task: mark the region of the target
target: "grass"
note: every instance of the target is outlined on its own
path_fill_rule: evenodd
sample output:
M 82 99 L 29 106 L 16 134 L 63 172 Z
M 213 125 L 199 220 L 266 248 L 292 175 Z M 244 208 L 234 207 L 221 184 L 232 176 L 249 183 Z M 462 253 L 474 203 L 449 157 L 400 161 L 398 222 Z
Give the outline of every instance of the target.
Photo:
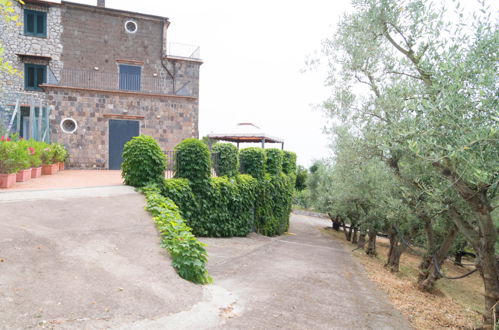
M 387 239 L 377 238 L 377 257 L 370 257 L 360 250 L 350 252 L 364 265 L 367 276 L 376 283 L 378 287 L 387 293 L 393 305 L 405 315 L 415 329 L 472 329 L 477 327 L 481 324 L 483 307 L 483 284 L 478 273 L 460 280 L 439 279 L 433 293 L 420 292 L 416 286 L 420 257 L 405 251 L 401 258 L 399 273 L 392 274 L 384 268 L 387 258 L 389 243 Z M 444 273 L 449 276 L 461 275 L 469 271 L 469 268 L 456 266 L 451 262 L 446 262 L 442 269 Z M 326 227 L 322 232 L 342 242 L 351 251 L 355 246 L 345 240 L 344 233 L 334 231 Z

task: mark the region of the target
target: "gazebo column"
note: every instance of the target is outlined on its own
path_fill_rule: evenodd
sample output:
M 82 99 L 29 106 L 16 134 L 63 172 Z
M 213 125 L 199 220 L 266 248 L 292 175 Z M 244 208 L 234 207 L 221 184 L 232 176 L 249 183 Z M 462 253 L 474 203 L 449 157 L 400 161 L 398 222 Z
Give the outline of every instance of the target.
M 284 142 L 281 142 L 281 150 L 284 150 Z
M 239 142 L 237 142 L 237 148 L 239 151 Z
M 263 150 L 265 147 L 265 140 L 264 137 L 261 141 L 262 147 Z

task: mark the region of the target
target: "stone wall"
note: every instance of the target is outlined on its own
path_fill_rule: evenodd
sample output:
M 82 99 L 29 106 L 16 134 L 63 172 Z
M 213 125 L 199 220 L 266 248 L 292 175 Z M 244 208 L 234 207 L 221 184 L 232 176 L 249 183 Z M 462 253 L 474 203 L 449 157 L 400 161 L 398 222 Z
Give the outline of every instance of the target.
M 126 119 L 122 116 L 136 116 L 144 118 L 130 119 L 140 121 L 140 133 L 152 136 L 157 140 L 163 150 L 171 150 L 185 138 L 198 137 L 198 103 L 196 98 L 166 96 L 162 97 L 130 94 L 117 92 L 95 92 L 82 90 L 59 88 L 47 88 L 48 103 L 54 107 L 51 116 L 51 131 L 52 141 L 63 143 L 68 149 L 71 155 L 70 166 L 77 168 L 108 168 L 108 150 L 109 146 L 108 125 L 109 119 Z M 72 134 L 64 133 L 60 127 L 61 120 L 67 117 L 73 118 L 79 124 L 76 132 Z
M 63 63 L 61 58 L 63 49 L 61 41 L 61 35 L 63 31 L 63 27 L 61 23 L 61 9 L 59 5 L 37 5 L 28 3 L 23 8 L 47 12 L 47 37 L 37 37 L 24 35 L 24 25 L 20 25 L 0 19 L 0 41 L 3 45 L 5 50 L 3 57 L 5 61 L 9 62 L 22 74 L 18 75 L 11 75 L 0 70 L 0 91 L 6 95 L 15 93 L 24 92 L 24 79 L 22 75 L 24 71 L 24 63 L 47 64 L 54 75 L 58 80 L 63 67 Z M 40 60 L 28 59 L 24 62 L 15 54 L 25 54 L 51 57 L 51 61 L 45 60 Z M 24 12 L 22 7 L 16 2 L 14 2 L 15 10 L 15 14 L 19 16 L 19 22 L 23 23 L 24 17 Z M 46 95 L 42 92 L 31 92 L 27 93 L 43 99 Z

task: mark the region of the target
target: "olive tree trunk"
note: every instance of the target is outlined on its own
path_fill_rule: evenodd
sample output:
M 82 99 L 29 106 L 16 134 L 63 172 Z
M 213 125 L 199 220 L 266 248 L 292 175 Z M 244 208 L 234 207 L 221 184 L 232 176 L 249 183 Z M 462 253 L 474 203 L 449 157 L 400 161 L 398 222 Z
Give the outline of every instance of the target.
M 368 233 L 368 242 L 366 252 L 367 255 L 371 256 L 375 256 L 377 255 L 376 246 L 376 231 L 370 230 Z
M 389 237 L 390 245 L 389 249 L 387 262 L 384 267 L 389 269 L 393 273 L 399 271 L 400 260 L 401 254 L 405 251 L 406 247 L 402 243 L 396 233 L 393 231 L 389 233 Z

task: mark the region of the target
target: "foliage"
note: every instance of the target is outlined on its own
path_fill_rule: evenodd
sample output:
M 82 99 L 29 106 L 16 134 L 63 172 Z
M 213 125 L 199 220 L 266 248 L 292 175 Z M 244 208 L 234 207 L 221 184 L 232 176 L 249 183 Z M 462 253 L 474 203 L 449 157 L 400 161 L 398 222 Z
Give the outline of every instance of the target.
M 191 233 L 191 229 L 186 224 L 180 213 L 179 209 L 172 200 L 161 195 L 159 189 L 155 186 L 149 186 L 142 189 L 146 197 L 147 203 L 146 210 L 150 212 L 161 235 L 162 241 L 161 246 L 168 250 L 172 258 L 172 265 L 181 277 L 189 281 L 199 284 L 205 284 L 213 282 L 206 269 L 207 255 L 204 244 L 198 241 L 195 236 Z
M 300 165 L 297 167 L 296 174 L 296 178 L 295 189 L 298 191 L 302 191 L 306 189 L 307 185 L 306 185 L 308 174 L 308 170 L 304 167 Z
M 143 135 L 134 138 L 125 144 L 123 154 L 123 162 L 121 166 L 122 170 L 122 176 L 126 184 L 137 187 L 142 187 L 152 183 L 156 183 L 160 182 L 164 179 L 164 175 L 166 168 L 166 157 L 157 142 L 152 137 Z
M 266 172 L 272 175 L 276 175 L 282 172 L 283 156 L 283 151 L 279 149 L 273 148 L 269 148 L 271 149 L 265 149 L 266 163 L 265 168 Z
M 218 176 L 227 176 L 232 177 L 237 175 L 239 170 L 239 162 L 238 151 L 237 147 L 232 144 L 228 143 L 216 143 L 212 149 L 213 152 L 218 154 L 218 161 L 215 167 L 215 170 Z
M 184 140 L 175 147 L 176 154 L 175 165 L 175 178 L 185 178 L 189 180 L 192 185 L 193 190 L 196 192 L 202 190 L 209 185 L 209 181 L 211 174 L 211 156 L 208 147 L 202 141 L 192 138 Z
M 283 152 L 282 169 L 283 173 L 287 174 L 291 174 L 296 173 L 297 169 L 296 165 L 297 159 L 296 153 L 289 151 L 284 150 Z
M 256 180 L 247 175 L 239 175 L 231 178 L 225 177 L 212 178 L 209 182 L 205 189 L 194 194 L 191 186 L 193 185 L 186 179 L 166 179 L 162 189 L 162 194 L 169 197 L 179 206 L 183 216 L 192 228 L 195 235 L 200 236 L 222 237 L 243 236 L 247 235 L 253 228 L 253 210 L 255 199 L 255 190 L 257 186 Z
M 28 163 L 28 154 L 26 149 L 21 147 L 17 142 L 4 140 L 5 141 L 0 141 L 0 174 L 10 174 L 15 173 L 22 169 L 26 168 L 26 164 Z
M 0 0 L 0 18 L 4 20 L 7 23 L 14 23 L 20 25 L 19 19 L 19 15 L 15 15 L 14 3 L 10 0 Z M 0 71 L 4 71 L 11 75 L 16 75 L 21 76 L 22 74 L 17 70 L 8 62 L 4 61 L 3 57 L 4 51 L 3 45 L 0 44 Z M 20 0 L 14 0 L 24 6 L 24 1 Z
M 257 231 L 264 235 L 271 236 L 279 235 L 287 231 L 289 227 L 289 217 L 292 205 L 294 186 L 293 176 L 289 176 L 283 173 L 276 175 L 271 175 L 267 174 L 264 179 L 259 181 L 260 184 L 256 200 L 255 215 Z
M 449 248 L 444 242 L 456 228 L 475 251 L 485 287 L 485 328 L 492 328 L 493 312 L 499 313 L 499 283 L 497 259 L 495 247 L 497 240 L 497 211 L 499 178 L 497 174 L 499 134 L 497 114 L 497 50 L 499 46 L 499 28 L 487 12 L 487 7 L 481 1 L 482 11 L 467 19 L 456 1 L 455 20 L 448 20 L 443 7 L 439 8 L 422 0 L 356 0 L 350 13 L 343 17 L 333 38 L 325 41 L 324 46 L 330 68 L 328 82 L 334 93 L 323 106 L 334 122 L 342 121 L 353 137 L 341 136 L 334 126 L 328 127 L 334 136 L 344 141 L 357 139 L 357 143 L 349 143 L 351 150 L 341 151 L 335 146 L 336 152 L 350 158 L 348 162 L 335 160 L 328 165 L 331 169 L 322 174 L 341 185 L 329 191 L 329 201 L 323 206 L 332 205 L 345 216 L 367 219 L 369 225 L 395 224 L 405 229 L 401 236 L 425 243 L 428 253 L 437 256 L 427 264 L 447 255 Z M 360 205 L 357 213 L 343 207 L 341 200 Z M 359 179 L 365 184 L 350 186 L 353 178 Z M 348 195 L 343 194 L 343 188 L 348 188 Z M 384 210 L 376 205 L 387 205 Z M 343 162 L 352 168 L 343 168 Z M 378 203 L 371 203 L 378 196 Z
M 248 174 L 252 176 L 258 180 L 262 180 L 265 175 L 265 166 L 266 160 L 265 155 L 265 151 L 266 150 L 254 147 L 250 147 L 241 150 L 239 154 L 240 168 L 240 172 L 243 174 Z
M 65 148 L 62 144 L 54 143 L 51 145 L 53 152 L 53 162 L 56 163 L 61 162 L 65 162 L 69 156 L 69 154 Z

